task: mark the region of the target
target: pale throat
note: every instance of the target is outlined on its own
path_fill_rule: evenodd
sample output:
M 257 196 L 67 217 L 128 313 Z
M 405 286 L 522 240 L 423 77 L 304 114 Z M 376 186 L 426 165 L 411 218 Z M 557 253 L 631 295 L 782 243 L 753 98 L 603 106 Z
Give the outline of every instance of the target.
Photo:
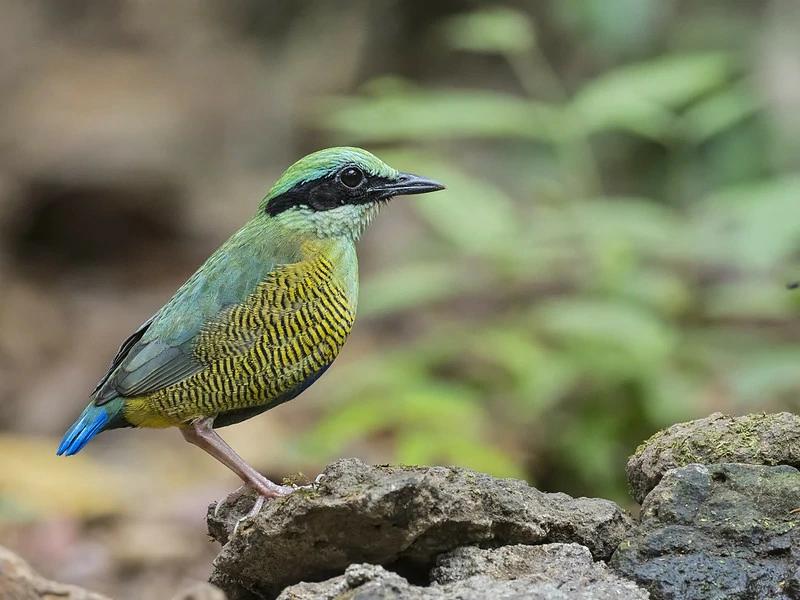
M 286 225 L 305 234 L 321 238 L 346 238 L 355 242 L 360 238 L 365 229 L 379 212 L 380 204 L 372 202 L 367 204 L 347 204 L 333 209 L 322 211 L 316 211 L 304 206 L 299 206 L 289 210 L 284 213 Z

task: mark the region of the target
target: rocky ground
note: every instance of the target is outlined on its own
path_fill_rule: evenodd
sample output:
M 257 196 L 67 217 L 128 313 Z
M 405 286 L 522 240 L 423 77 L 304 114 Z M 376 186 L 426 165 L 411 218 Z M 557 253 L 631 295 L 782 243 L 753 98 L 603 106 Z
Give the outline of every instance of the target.
M 175 598 L 196 599 L 366 600 L 393 599 L 640 599 L 800 599 L 800 505 L 800 418 L 787 413 L 732 418 L 717 414 L 698 421 L 676 425 L 646 441 L 630 460 L 627 468 L 632 494 L 643 506 L 636 520 L 611 501 L 540 492 L 522 481 L 496 478 L 461 468 L 369 466 L 354 458 L 331 463 L 315 487 L 269 503 L 253 518 L 245 518 L 255 499 L 247 495 L 208 509 L 209 534 L 223 546 L 211 574 L 212 585 L 190 589 Z M 43 580 L 12 554 L 0 552 L 0 597 L 21 600 L 55 597 L 94 600 L 102 596 Z

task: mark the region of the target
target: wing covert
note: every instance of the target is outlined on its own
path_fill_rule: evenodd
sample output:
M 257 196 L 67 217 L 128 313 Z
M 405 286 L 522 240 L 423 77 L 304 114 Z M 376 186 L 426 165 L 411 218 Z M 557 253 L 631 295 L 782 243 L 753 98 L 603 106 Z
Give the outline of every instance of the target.
M 248 244 L 244 229 L 235 234 L 207 260 L 205 264 L 193 274 L 166 304 L 123 343 L 111 365 L 93 393 L 95 405 L 102 405 L 118 397 L 130 397 L 143 395 L 171 386 L 203 370 L 207 366 L 193 354 L 193 343 L 204 326 L 214 321 L 226 310 L 245 299 L 273 269 L 278 258 L 267 251 L 263 245 Z

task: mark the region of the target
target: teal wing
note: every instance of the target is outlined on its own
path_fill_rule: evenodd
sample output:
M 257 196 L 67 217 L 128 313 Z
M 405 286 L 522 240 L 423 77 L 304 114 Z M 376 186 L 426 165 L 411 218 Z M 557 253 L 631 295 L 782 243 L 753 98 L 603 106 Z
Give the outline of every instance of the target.
M 233 244 L 235 236 L 207 261 L 176 293 L 169 302 L 127 339 L 123 343 L 108 370 L 93 392 L 94 403 L 99 406 L 119 397 L 132 397 L 147 394 L 175 384 L 207 367 L 196 359 L 192 351 L 193 342 L 205 324 L 213 320 L 219 313 L 240 302 L 274 269 L 276 261 L 253 252 L 242 246 Z

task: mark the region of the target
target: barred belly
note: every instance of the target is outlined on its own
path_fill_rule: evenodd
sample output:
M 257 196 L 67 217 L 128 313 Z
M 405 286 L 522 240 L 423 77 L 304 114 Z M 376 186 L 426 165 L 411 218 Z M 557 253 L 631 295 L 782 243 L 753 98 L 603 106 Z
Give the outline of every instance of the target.
M 320 256 L 310 260 L 276 267 L 244 302 L 221 311 L 216 319 L 203 327 L 193 345 L 193 356 L 205 369 L 169 387 L 126 401 L 125 418 L 135 426 L 162 427 L 185 424 L 199 417 L 218 415 L 227 411 L 274 405 L 291 398 L 304 388 L 304 384 L 330 365 L 344 344 L 354 322 L 354 313 L 343 289 L 336 280 L 331 263 Z

